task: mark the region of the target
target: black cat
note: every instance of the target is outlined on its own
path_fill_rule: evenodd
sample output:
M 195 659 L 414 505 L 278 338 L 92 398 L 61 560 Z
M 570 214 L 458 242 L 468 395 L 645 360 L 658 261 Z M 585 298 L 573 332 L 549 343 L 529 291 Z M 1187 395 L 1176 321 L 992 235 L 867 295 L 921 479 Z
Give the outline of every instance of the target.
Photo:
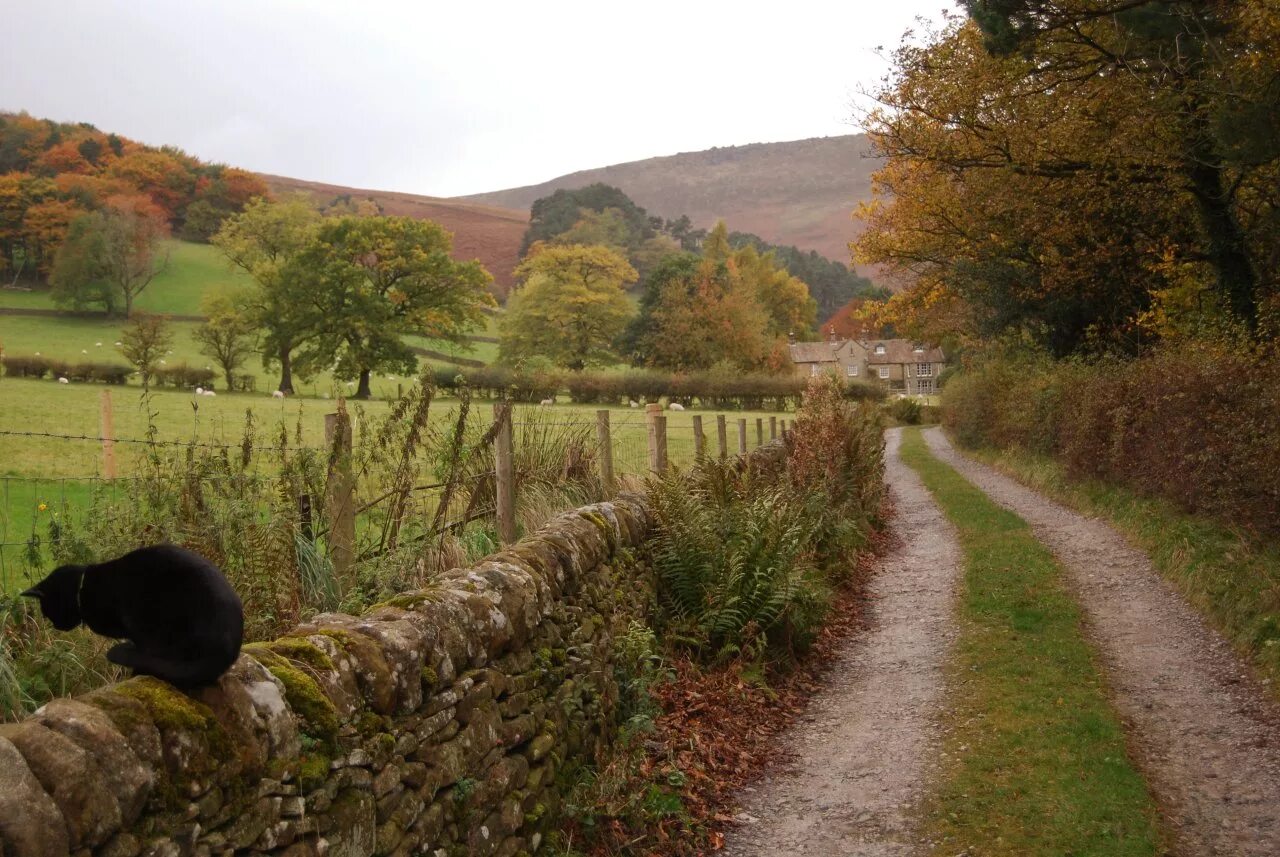
M 243 610 L 241 601 L 219 569 L 205 558 L 175 545 L 162 544 L 136 550 L 114 560 L 94 565 L 70 565 L 59 567 L 23 595 L 39 599 L 43 613 L 58 630 L 68 631 L 83 623 L 99 635 L 127 640 L 109 649 L 108 659 L 139 674 L 154 676 L 182 688 L 214 683 L 238 657 L 243 635 Z

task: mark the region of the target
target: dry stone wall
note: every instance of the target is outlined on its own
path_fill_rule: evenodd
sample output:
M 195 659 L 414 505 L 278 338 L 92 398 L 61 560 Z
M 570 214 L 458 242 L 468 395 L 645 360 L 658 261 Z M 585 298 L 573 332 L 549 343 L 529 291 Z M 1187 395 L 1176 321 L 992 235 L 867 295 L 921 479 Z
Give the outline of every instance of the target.
M 429 589 L 405 594 L 358 617 L 327 613 L 271 643 L 251 645 L 220 683 L 188 695 L 152 678 L 135 678 L 74 699 L 53 701 L 24 722 L 0 727 L 0 857 L 179 857 L 197 855 L 502 855 L 532 853 L 558 816 L 561 794 L 557 778 L 566 765 L 591 759 L 613 733 L 618 691 L 612 663 L 612 635 L 645 608 L 649 583 L 641 555 L 650 520 L 642 498 L 630 495 L 561 515 L 529 539 L 473 567 L 448 572 Z

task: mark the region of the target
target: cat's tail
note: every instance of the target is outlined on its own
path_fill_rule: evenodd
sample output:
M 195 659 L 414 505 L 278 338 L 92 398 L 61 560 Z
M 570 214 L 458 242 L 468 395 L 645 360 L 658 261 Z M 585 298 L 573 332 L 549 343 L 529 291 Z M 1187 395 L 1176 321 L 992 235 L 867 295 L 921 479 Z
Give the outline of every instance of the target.
M 186 688 L 211 684 L 217 681 L 235 661 L 237 654 L 222 653 L 189 660 L 167 657 L 140 650 L 130 644 L 123 644 L 113 647 L 108 653 L 108 660 L 131 669 L 138 675 L 149 675 L 165 681 L 178 687 Z

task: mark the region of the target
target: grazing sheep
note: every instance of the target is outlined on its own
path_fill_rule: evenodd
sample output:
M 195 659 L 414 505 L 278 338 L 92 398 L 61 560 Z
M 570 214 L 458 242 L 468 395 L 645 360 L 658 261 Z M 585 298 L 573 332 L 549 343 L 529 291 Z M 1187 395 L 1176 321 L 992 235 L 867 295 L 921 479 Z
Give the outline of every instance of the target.
M 633 400 L 629 400 L 629 407 L 634 409 L 639 407 L 639 403 Z
M 541 400 L 540 405 L 544 406 L 553 405 L 555 404 L 555 398 L 554 397 L 550 398 Z
M 86 355 L 88 354 L 87 350 L 83 349 L 82 349 L 81 353 Z
M 668 405 L 668 409 L 672 411 L 683 411 L 685 410 L 684 406 L 678 403 L 673 402 Z
M 195 393 L 198 397 L 204 395 L 204 388 L 198 385 L 195 389 Z
M 102 347 L 103 343 L 101 342 L 96 342 L 95 345 L 95 347 Z
M 58 379 L 58 383 L 63 384 L 68 384 L 70 383 L 67 377 L 59 377 Z
M 276 390 L 271 393 L 272 398 L 281 399 L 285 399 L 285 395 L 281 390 Z
M 203 395 L 207 397 L 215 397 L 216 393 L 212 390 L 206 390 Z

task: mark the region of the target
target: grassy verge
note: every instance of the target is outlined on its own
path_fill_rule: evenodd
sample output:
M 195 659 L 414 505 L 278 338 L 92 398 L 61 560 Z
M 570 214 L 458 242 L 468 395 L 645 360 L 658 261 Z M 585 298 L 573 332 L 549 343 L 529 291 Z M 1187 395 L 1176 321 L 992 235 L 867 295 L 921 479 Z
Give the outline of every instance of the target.
M 1260 544 L 1215 522 L 1183 513 L 1168 501 L 1144 497 L 1126 489 L 1091 480 L 1078 482 L 1068 478 L 1062 466 L 1050 459 L 1017 450 L 966 452 L 1028 485 L 1081 512 L 1109 520 L 1152 558 L 1153 565 L 1255 665 L 1274 694 L 1280 699 L 1280 545 Z
M 1104 683 L 1082 630 L 1080 610 L 1061 584 L 1061 569 L 1020 518 L 1002 508 L 927 451 L 918 429 L 904 432 L 902 459 L 918 472 L 958 532 L 965 556 L 965 571 L 959 606 L 961 633 L 950 670 L 951 724 L 944 745 L 948 763 L 928 809 L 938 854 L 979 853 L 986 855 L 1145 855 L 1162 853 L 1156 808 L 1142 778 L 1128 758 L 1123 730 L 1108 702 Z

